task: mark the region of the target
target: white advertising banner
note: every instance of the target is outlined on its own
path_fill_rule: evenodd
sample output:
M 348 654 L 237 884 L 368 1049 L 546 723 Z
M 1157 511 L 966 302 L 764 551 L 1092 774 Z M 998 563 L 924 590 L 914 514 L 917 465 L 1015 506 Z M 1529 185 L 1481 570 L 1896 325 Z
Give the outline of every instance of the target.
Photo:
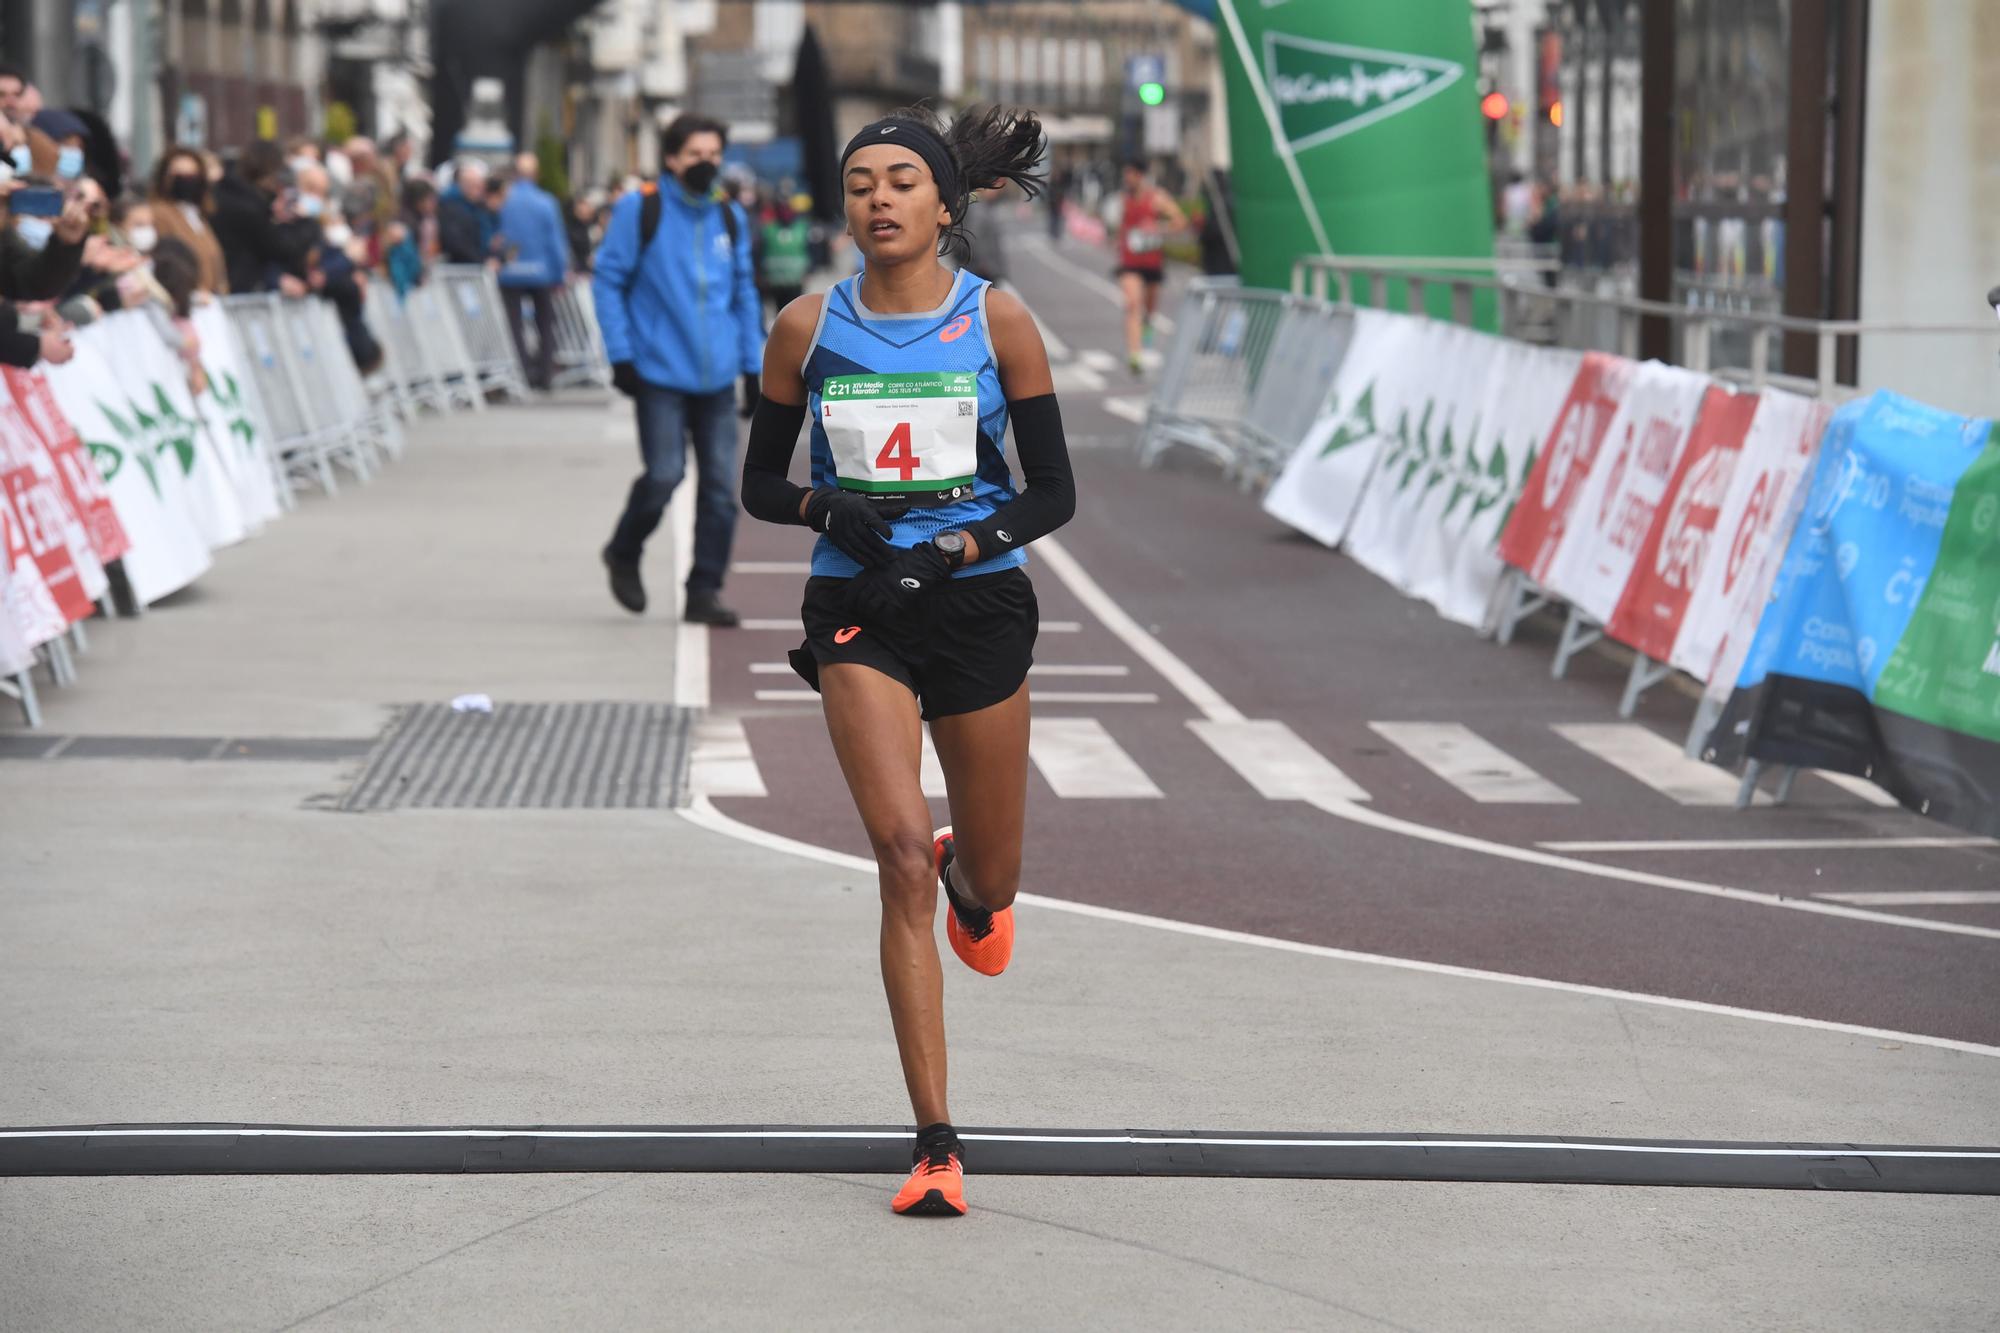
M 131 400 L 107 357 L 101 323 L 85 327 L 74 337 L 75 355 L 67 364 L 45 367 L 45 376 L 53 396 L 95 460 L 131 546 L 122 561 L 139 602 L 148 604 L 190 583 L 210 566 L 209 547 L 190 519 L 184 475 L 177 459 L 176 435 Z
M 162 446 L 155 462 L 179 469 L 193 523 L 211 550 L 239 542 L 248 534 L 242 508 L 226 465 L 208 436 L 195 405 L 186 362 L 163 340 L 173 332 L 163 318 L 157 322 L 144 314 L 128 313 L 113 316 L 89 328 L 103 339 L 107 357 L 120 371 L 120 379 L 137 419 L 153 432 Z
M 1819 446 L 1832 407 L 1797 395 L 1768 389 L 1763 392 L 1721 506 L 1708 559 L 1702 565 L 1671 653 L 1671 664 L 1706 682 L 1712 679 L 1727 638 L 1739 633 L 1745 640 L 1753 633 L 1778 563 L 1773 554 L 1781 551 L 1790 534 L 1781 519 L 1792 512 L 1792 500 Z
M 1433 369 L 1425 398 L 1402 405 L 1388 442 L 1383 445 L 1347 539 L 1347 550 L 1361 563 L 1411 596 L 1430 602 L 1447 620 L 1481 629 L 1489 628 L 1504 567 L 1496 551 L 1498 536 L 1575 377 L 1580 355 L 1510 342 L 1458 326 L 1427 322 L 1415 353 L 1419 364 Z
M 282 509 L 270 454 L 270 429 L 233 326 L 219 305 L 211 303 L 196 307 L 192 321 L 200 340 L 200 359 L 208 377 L 206 391 L 197 398 L 197 406 L 219 456 L 226 462 L 246 523 L 253 530 L 280 515 Z
M 1427 321 L 1363 308 L 1355 312 L 1353 334 L 1335 380 L 1327 412 L 1314 425 L 1265 494 L 1263 506 L 1268 513 L 1328 546 L 1338 546 L 1346 535 L 1378 453 L 1394 428 L 1400 406 L 1418 396 L 1436 369 L 1415 359 Z
M 1710 380 L 1705 376 L 1652 361 L 1637 367 L 1600 446 L 1597 461 L 1583 481 L 1543 585 L 1594 621 L 1607 621 L 1620 600 L 1685 446 Z

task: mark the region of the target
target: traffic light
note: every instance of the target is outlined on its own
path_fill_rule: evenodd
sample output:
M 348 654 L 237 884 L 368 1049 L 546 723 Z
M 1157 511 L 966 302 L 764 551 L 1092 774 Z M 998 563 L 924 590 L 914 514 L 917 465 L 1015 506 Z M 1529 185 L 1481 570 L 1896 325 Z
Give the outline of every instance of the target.
M 1499 122 L 1506 118 L 1510 109 L 1510 102 L 1504 94 L 1496 90 L 1488 93 L 1481 99 L 1480 106 L 1482 114 L 1490 121 Z
M 1558 129 L 1562 128 L 1564 123 L 1564 106 L 1562 101 L 1558 100 L 1551 103 L 1547 109 L 1547 117 L 1551 126 Z
M 1159 106 L 1164 102 L 1166 94 L 1162 83 L 1155 81 L 1147 81 L 1138 85 L 1137 95 L 1141 103 L 1147 106 Z

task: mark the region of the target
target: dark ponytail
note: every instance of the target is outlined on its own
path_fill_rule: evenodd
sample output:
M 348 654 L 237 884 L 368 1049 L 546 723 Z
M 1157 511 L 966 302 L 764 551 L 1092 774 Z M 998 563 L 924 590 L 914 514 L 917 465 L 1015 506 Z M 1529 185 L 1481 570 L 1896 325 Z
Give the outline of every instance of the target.
M 1011 181 L 1030 199 L 1041 193 L 1047 179 L 1040 172 L 1044 131 L 1034 111 L 998 106 L 966 109 L 946 127 L 932 107 L 921 104 L 892 112 L 890 118 L 910 121 L 923 125 L 944 140 L 958 169 L 957 197 L 941 199 L 954 221 L 940 233 L 941 254 L 967 233 L 964 225 L 973 195 Z

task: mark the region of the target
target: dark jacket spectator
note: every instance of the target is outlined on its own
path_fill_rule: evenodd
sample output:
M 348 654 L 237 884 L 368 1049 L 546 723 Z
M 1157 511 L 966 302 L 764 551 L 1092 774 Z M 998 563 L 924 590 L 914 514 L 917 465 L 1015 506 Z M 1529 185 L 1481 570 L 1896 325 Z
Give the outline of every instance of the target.
M 17 234 L 13 225 L 0 230 L 0 298 L 21 301 L 53 300 L 64 294 L 75 281 L 80 271 L 84 245 L 81 235 L 75 242 L 65 242 L 59 233 L 51 236 L 46 245 L 38 250 Z
M 67 361 L 72 354 L 66 337 L 60 334 L 39 334 L 21 330 L 19 326 L 19 310 L 10 302 L 0 301 L 0 364 L 26 369 L 31 368 L 45 357 L 58 362 Z
M 225 259 L 230 291 L 253 292 L 276 288 L 285 274 L 303 282 L 306 276 L 306 253 L 312 239 L 303 228 L 290 228 L 277 219 L 274 206 L 283 169 L 279 146 L 272 140 L 258 140 L 245 149 L 234 171 L 215 185 L 212 227 Z
M 493 254 L 492 241 L 497 228 L 497 218 L 486 204 L 487 173 L 483 163 L 475 166 L 468 160 L 459 165 L 453 184 L 440 198 L 437 216 L 439 245 L 443 262 L 459 264 L 482 264 Z

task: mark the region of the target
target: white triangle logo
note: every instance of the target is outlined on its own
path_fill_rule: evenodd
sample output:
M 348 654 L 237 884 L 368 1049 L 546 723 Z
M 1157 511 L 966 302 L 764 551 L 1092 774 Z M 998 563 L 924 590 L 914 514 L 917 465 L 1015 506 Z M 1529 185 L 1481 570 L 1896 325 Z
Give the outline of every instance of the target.
M 1456 83 L 1465 74 L 1462 66 L 1452 60 L 1346 45 L 1269 32 L 1264 35 L 1265 76 L 1289 146 L 1296 152 L 1330 142 L 1406 111 Z

